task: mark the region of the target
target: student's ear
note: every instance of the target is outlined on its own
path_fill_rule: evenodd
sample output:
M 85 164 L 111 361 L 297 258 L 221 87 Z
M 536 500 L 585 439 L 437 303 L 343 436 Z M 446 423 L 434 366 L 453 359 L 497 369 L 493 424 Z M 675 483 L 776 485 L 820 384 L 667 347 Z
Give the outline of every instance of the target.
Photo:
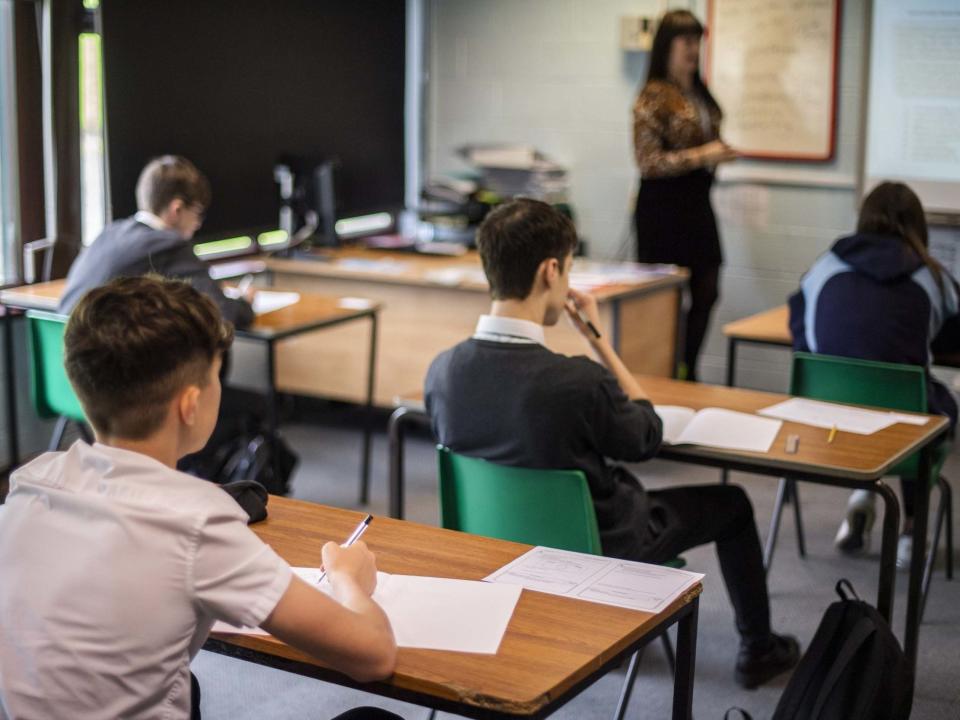
M 537 272 L 542 276 L 544 283 L 547 287 L 552 287 L 556 282 L 561 270 L 559 262 L 556 258 L 546 258 L 540 265 Z
M 200 392 L 200 388 L 195 385 L 188 385 L 180 394 L 177 403 L 177 407 L 181 422 L 185 425 L 191 427 L 196 424 L 198 411 Z

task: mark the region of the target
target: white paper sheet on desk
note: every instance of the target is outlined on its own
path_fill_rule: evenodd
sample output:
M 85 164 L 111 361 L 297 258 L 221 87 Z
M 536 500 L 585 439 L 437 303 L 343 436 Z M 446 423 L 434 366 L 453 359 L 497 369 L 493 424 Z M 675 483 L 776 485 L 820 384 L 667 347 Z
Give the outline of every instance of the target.
M 537 546 L 484 579 L 488 582 L 519 585 L 532 590 L 631 609 L 656 613 L 662 611 L 705 576 L 701 574 L 667 567 Z
M 799 398 L 792 398 L 786 401 L 759 410 L 758 414 L 828 429 L 835 427 L 839 430 L 864 435 L 869 435 L 899 422 L 898 415 L 887 411 L 874 411 L 838 404 Z
M 764 418 L 751 414 L 717 408 L 705 408 L 695 412 L 689 408 L 675 406 L 657 405 L 654 409 L 663 422 L 663 439 L 667 444 L 690 444 L 723 449 L 767 453 L 782 426 L 782 421 Z
M 522 588 L 515 585 L 496 585 L 483 582 L 418 576 L 394 575 L 380 572 L 373 598 L 384 610 L 390 621 L 399 647 L 491 654 L 496 653 L 519 598 Z M 259 628 L 239 628 L 217 621 L 211 632 L 266 635 L 266 631 Z M 318 568 L 292 568 L 309 585 L 315 586 L 321 572 Z M 324 582 L 319 588 L 329 594 L 331 590 L 329 582 Z
M 258 315 L 269 313 L 297 303 L 300 299 L 299 293 L 295 292 L 285 292 L 260 290 L 255 293 L 252 304 L 253 312 Z
M 345 270 L 358 272 L 388 274 L 391 275 L 398 275 L 403 273 L 410 269 L 410 263 L 393 260 L 379 260 L 364 258 L 342 258 L 336 261 L 336 267 Z

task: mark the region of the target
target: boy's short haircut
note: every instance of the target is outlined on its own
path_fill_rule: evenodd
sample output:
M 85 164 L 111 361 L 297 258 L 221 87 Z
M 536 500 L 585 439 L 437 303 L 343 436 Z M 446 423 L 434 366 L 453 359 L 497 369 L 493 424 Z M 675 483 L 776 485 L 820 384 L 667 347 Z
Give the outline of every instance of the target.
M 153 275 L 131 278 L 120 278 L 87 293 L 70 315 L 64 337 L 66 371 L 90 423 L 99 434 L 133 440 L 144 439 L 159 429 L 165 418 L 170 400 L 187 385 L 207 386 L 211 364 L 230 347 L 233 339 L 233 326 L 223 320 L 219 310 L 212 300 L 186 283 Z
M 477 232 L 477 243 L 493 300 L 524 299 L 530 294 L 538 267 L 545 259 L 554 258 L 558 260 L 562 271 L 565 259 L 576 249 L 577 239 L 575 227 L 568 217 L 547 203 L 531 199 L 517 199 L 492 210 L 481 224 Z
M 136 197 L 138 209 L 158 215 L 175 199 L 179 198 L 188 204 L 200 205 L 205 211 L 211 203 L 211 191 L 208 179 L 192 162 L 180 156 L 165 155 L 152 159 L 140 173 L 136 187 Z

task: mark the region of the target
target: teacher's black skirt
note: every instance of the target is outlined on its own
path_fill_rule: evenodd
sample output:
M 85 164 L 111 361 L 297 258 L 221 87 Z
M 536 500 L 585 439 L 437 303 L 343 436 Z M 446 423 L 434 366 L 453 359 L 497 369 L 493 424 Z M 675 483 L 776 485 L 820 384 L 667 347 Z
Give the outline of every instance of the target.
M 710 199 L 713 174 L 702 168 L 683 175 L 670 177 L 643 179 L 640 186 L 635 213 L 635 226 L 637 238 L 637 258 L 639 262 L 670 263 L 693 268 L 717 267 L 723 262 L 716 220 Z

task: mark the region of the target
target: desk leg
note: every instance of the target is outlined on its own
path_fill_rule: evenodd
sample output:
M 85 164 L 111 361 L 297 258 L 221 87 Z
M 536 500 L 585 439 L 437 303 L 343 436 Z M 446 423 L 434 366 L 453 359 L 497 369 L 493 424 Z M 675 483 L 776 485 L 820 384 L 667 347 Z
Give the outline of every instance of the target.
M 921 450 L 918 475 L 915 485 L 913 544 L 909 577 L 904 649 L 907 661 L 912 672 L 916 675 L 921 603 L 921 583 L 925 558 L 928 514 L 931 461 L 931 443 Z
M 369 501 L 370 470 L 371 460 L 372 429 L 374 418 L 374 395 L 376 354 L 378 331 L 377 313 L 373 312 L 370 316 L 370 346 L 368 360 L 366 399 L 362 448 L 360 487 L 359 503 L 365 506 Z
M 736 378 L 736 366 L 737 344 L 737 338 L 730 337 L 728 340 L 726 374 L 726 385 L 729 387 L 734 387 Z
M 389 516 L 396 519 L 403 519 L 404 511 L 404 479 L 403 475 L 404 453 L 403 418 L 410 410 L 405 407 L 398 407 L 391 415 L 388 422 L 389 466 L 388 508 Z
M 689 612 L 678 622 L 677 637 L 676 659 L 674 683 L 673 720 L 692 720 L 693 694 L 695 667 L 699 596 L 689 604 Z
M 883 499 L 884 507 L 877 607 L 879 613 L 890 623 L 892 618 L 896 573 L 896 552 L 900 518 L 900 511 L 899 502 L 895 492 L 882 481 L 877 481 L 875 490 Z
M 13 332 L 13 323 L 14 319 L 9 308 L 6 308 L 3 319 L 4 329 L 4 358 L 6 378 L 6 405 L 8 448 L 8 466 L 11 470 L 19 464 L 19 440 L 16 395 L 17 391 L 15 373 L 15 362 Z
M 279 417 L 276 375 L 276 348 L 274 340 L 267 340 L 267 417 L 270 434 L 270 442 L 274 444 L 271 455 L 271 460 L 273 467 L 274 482 L 279 485 L 282 471 L 281 469 L 279 452 L 276 443 L 279 436 Z

